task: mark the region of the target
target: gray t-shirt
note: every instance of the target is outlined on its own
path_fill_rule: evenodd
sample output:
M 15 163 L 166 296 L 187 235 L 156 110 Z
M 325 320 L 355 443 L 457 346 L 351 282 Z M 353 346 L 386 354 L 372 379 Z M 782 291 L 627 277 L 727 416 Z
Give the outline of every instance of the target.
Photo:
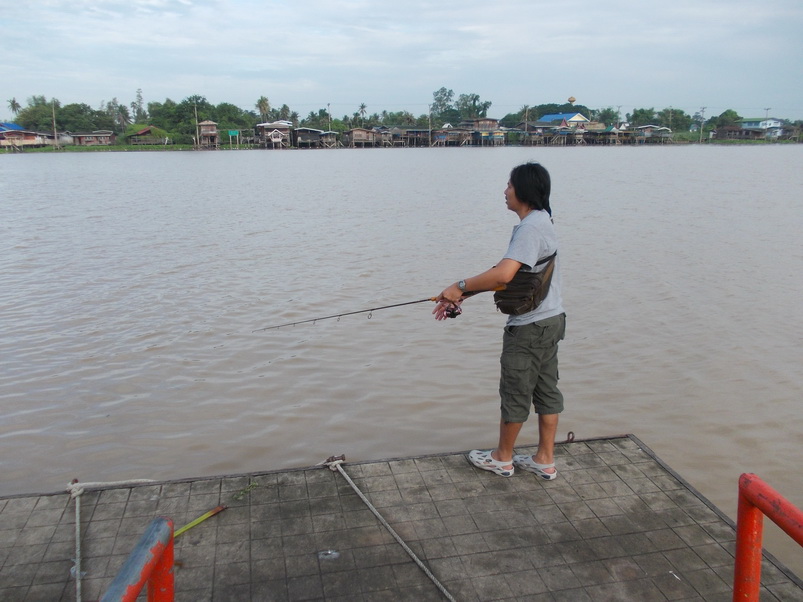
M 558 250 L 557 238 L 551 218 L 545 210 L 531 212 L 517 225 L 513 229 L 508 249 L 504 256 L 523 264 L 523 269 L 537 272 L 543 269 L 544 265 L 534 267 L 538 260 L 550 256 Z M 564 313 L 562 305 L 560 262 L 560 255 L 558 253 L 548 294 L 539 306 L 534 311 L 516 316 L 509 316 L 507 325 L 518 326 L 535 322 Z

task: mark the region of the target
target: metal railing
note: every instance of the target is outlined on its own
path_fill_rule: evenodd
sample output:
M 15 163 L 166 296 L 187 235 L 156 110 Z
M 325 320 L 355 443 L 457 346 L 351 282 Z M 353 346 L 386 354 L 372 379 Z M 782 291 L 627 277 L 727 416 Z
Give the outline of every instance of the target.
M 735 566 L 733 594 L 733 602 L 740 601 L 759 602 L 762 553 L 763 517 L 767 516 L 798 544 L 803 546 L 803 512 L 788 501 L 775 490 L 754 474 L 746 473 L 739 478 L 739 491 L 737 517 Z
M 174 558 L 174 528 L 172 520 L 164 517 L 154 518 L 101 599 L 101 602 L 134 602 L 147 583 L 147 602 L 172 602 L 174 598 L 174 576 L 173 572 Z

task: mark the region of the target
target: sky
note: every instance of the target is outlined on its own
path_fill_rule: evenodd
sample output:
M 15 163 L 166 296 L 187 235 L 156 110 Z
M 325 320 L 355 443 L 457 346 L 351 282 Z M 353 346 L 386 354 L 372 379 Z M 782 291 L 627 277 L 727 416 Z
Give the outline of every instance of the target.
M 420 0 L 0 0 L 0 120 L 13 119 L 7 102 L 14 97 L 23 107 L 33 95 L 59 99 L 62 105 L 81 102 L 96 108 L 113 99 L 130 106 L 140 88 L 145 102 L 181 101 L 197 93 L 213 104 L 225 102 L 253 111 L 258 97 L 267 95 L 273 108 L 286 104 L 301 116 L 328 106 L 334 118 L 353 114 L 365 103 L 367 114 L 407 110 L 417 116 L 427 113 L 435 91 L 445 87 L 459 94 L 475 94 L 492 103 L 487 116 L 501 118 L 523 106 L 564 102 L 570 97 L 592 109 L 615 108 L 623 117 L 637 108 L 682 109 L 692 116 L 704 107 L 706 119 L 731 108 L 744 118 L 767 116 L 795 120 L 803 118 L 803 1 L 795 0 L 567 0 L 424 1 Z

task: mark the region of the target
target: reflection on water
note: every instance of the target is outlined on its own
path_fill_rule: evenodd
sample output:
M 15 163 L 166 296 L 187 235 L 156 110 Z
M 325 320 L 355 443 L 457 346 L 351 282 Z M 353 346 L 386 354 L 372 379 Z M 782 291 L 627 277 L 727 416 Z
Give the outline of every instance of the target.
M 800 318 L 803 220 L 799 146 L 698 148 L 436 149 L 0 156 L 1 252 L 0 259 L 0 454 L 3 473 L 0 494 L 59 490 L 74 477 L 87 481 L 208 475 L 311 465 L 337 453 L 355 461 L 492 446 L 496 439 L 498 358 L 503 320 L 487 296 L 469 301 L 463 317 L 436 324 L 426 303 L 261 332 L 257 328 L 428 297 L 459 278 L 484 270 L 500 258 L 516 217 L 505 210 L 503 192 L 510 167 L 529 158 L 542 161 L 553 174 L 553 204 L 561 245 L 569 333 L 561 348 L 561 381 L 568 405 L 559 430 L 587 437 L 633 432 L 728 515 L 735 516 L 737 477 L 754 471 L 801 507 L 799 404 L 803 388 Z M 803 566 L 795 546 L 769 526 L 768 547 L 800 574 Z M 534 422 L 524 427 L 521 443 L 534 443 Z

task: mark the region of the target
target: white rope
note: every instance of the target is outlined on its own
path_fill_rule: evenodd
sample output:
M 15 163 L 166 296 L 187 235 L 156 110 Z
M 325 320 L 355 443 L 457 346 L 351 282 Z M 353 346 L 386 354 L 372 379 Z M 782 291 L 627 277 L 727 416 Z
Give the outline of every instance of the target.
M 81 540 L 81 495 L 88 489 L 108 488 L 153 482 L 152 480 L 146 479 L 139 479 L 124 481 L 100 482 L 94 482 L 80 483 L 76 479 L 68 484 L 66 490 L 75 501 L 75 556 L 74 563 L 76 602 L 82 602 Z
M 81 587 L 82 583 L 81 568 L 81 515 L 80 492 L 76 495 L 71 492 L 71 496 L 75 499 L 75 541 L 76 541 L 74 566 L 75 576 L 75 580 L 76 602 L 82 602 L 82 591 Z
M 335 459 L 324 463 L 327 466 L 333 471 L 339 471 L 355 492 L 377 518 L 385 527 L 412 559 L 424 572 L 450 602 L 456 602 L 454 598 L 439 581 L 429 569 L 416 555 L 378 511 L 360 490 L 340 465 L 345 461 L 342 459 Z

